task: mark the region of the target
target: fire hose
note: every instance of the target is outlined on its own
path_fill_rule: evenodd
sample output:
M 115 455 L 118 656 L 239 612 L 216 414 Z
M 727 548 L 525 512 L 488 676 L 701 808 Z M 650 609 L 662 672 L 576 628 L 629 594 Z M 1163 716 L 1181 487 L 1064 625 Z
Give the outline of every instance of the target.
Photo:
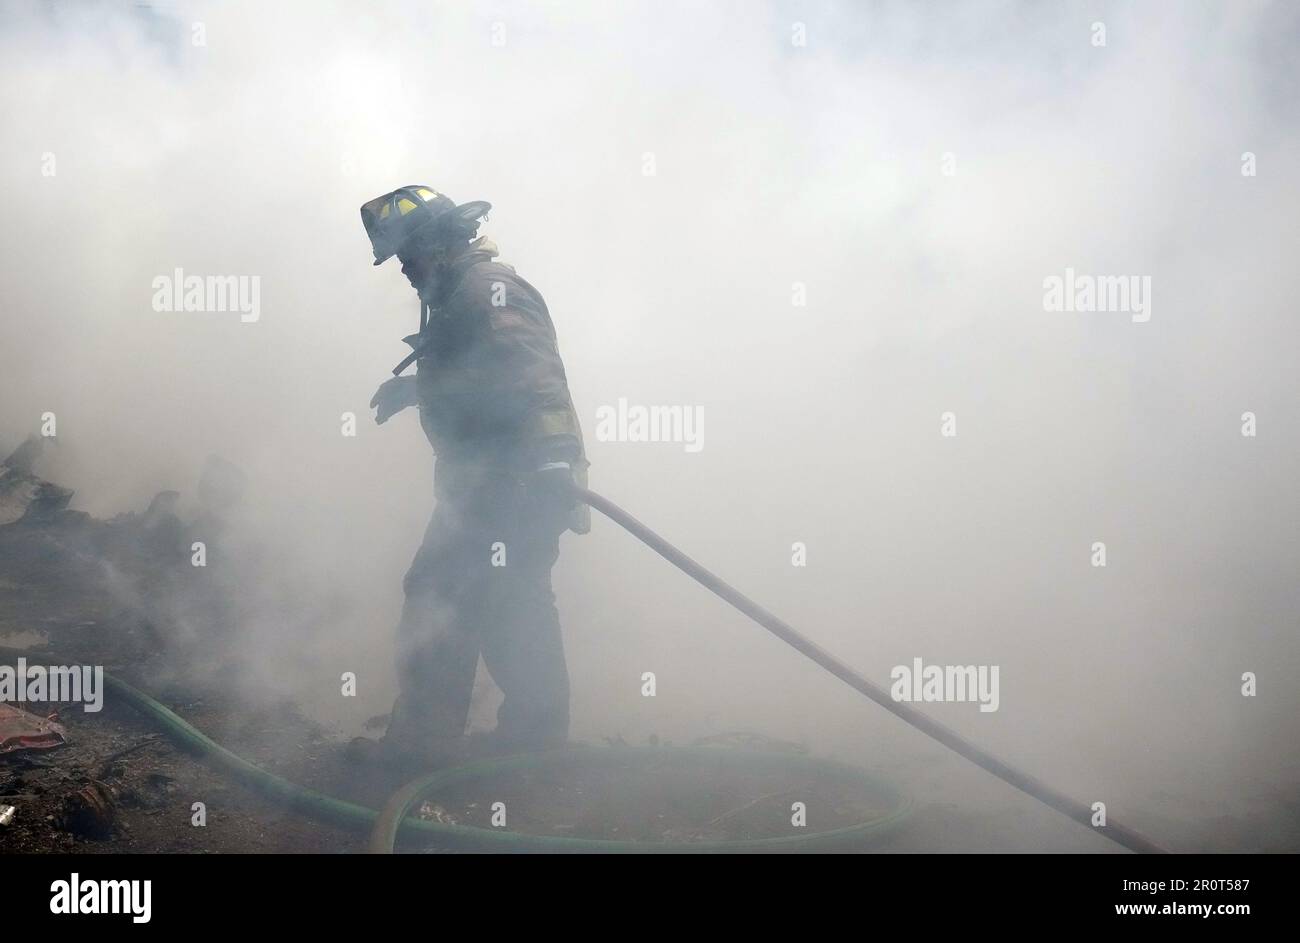
M 626 530 L 687 575 L 839 679 L 904 721 L 993 775 L 1076 822 L 1089 827 L 1126 848 L 1139 853 L 1169 853 L 1166 849 L 1132 828 L 1108 818 L 1104 827 L 1094 828 L 1092 808 L 993 755 L 907 703 L 896 701 L 883 689 L 744 594 L 695 561 L 613 502 L 588 489 L 576 488 L 579 498 Z

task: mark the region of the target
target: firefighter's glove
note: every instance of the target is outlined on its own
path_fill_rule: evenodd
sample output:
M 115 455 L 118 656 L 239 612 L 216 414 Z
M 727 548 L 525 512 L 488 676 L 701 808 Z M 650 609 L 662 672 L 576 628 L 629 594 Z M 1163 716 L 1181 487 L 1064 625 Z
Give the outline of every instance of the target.
M 416 377 L 412 376 L 393 377 L 381 384 L 368 405 L 376 410 L 375 421 L 381 425 L 397 413 L 417 403 Z
M 569 510 L 576 504 L 575 483 L 571 464 L 566 461 L 550 461 L 543 464 L 534 471 L 531 477 L 531 486 L 539 499 L 560 510 Z

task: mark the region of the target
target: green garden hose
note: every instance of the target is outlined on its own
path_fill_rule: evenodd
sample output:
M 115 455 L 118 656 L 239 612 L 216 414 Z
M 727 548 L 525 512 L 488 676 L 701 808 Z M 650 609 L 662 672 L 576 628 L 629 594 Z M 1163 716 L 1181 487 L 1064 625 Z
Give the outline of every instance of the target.
M 351 829 L 372 829 L 371 848 L 391 851 L 399 829 L 406 835 L 451 848 L 485 851 L 595 852 L 811 851 L 849 848 L 882 836 L 900 825 L 912 809 L 909 795 L 850 766 L 795 754 L 754 752 L 720 747 L 591 747 L 494 758 L 434 773 L 402 789 L 382 812 L 304 788 L 261 768 L 220 745 L 152 697 L 121 680 L 105 674 L 105 688 L 153 722 L 178 745 L 210 761 L 252 789 L 314 819 Z M 526 834 L 499 829 L 447 824 L 406 817 L 410 807 L 433 789 L 509 773 L 567 765 L 594 765 L 638 763 L 665 759 L 686 762 L 707 759 L 728 767 L 815 773 L 819 778 L 866 786 L 885 799 L 888 809 L 877 817 L 842 828 L 774 838 L 701 843 L 613 841 Z
M 436 791 L 501 774 L 568 767 L 621 766 L 641 767 L 666 762 L 685 765 L 703 764 L 763 772 L 800 772 L 814 774 L 819 782 L 836 781 L 853 786 L 865 786 L 884 799 L 887 809 L 876 817 L 847 826 L 820 832 L 794 828 L 791 835 L 749 839 L 698 841 L 649 841 L 594 839 L 559 836 L 525 835 L 494 828 L 443 826 L 471 845 L 487 850 L 492 848 L 548 852 L 671 853 L 822 851 L 860 847 L 893 831 L 905 820 L 912 808 L 910 796 L 854 767 L 798 754 L 759 752 L 718 747 L 659 747 L 605 747 L 577 748 L 499 758 L 427 774 L 403 787 L 387 802 L 371 832 L 368 851 L 380 854 L 392 853 L 399 828 L 413 821 L 406 816 L 420 801 Z

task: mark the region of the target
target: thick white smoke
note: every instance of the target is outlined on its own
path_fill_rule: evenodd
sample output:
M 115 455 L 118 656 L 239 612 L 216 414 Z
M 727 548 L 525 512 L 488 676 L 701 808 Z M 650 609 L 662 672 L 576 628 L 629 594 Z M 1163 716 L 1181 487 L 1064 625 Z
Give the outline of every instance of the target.
M 1300 214 L 1295 8 L 1265 3 L 1150 5 L 699 3 L 239 3 L 6 4 L 0 21 L 3 310 L 0 314 L 0 444 L 14 444 L 54 412 L 59 432 L 48 475 L 78 490 L 75 506 L 103 516 L 142 505 L 162 487 L 189 493 L 208 454 L 242 466 L 251 482 L 240 547 L 258 547 L 239 658 L 349 732 L 388 706 L 400 581 L 430 512 L 432 460 L 413 413 L 376 428 L 365 405 L 415 327 L 416 300 L 393 264 L 373 269 L 357 207 L 407 182 L 495 204 L 486 231 L 549 302 L 588 439 L 593 484 L 879 681 L 910 660 L 1001 666 L 1000 710 L 930 704 L 945 721 L 1084 799 L 1101 798 L 1178 840 L 1231 848 L 1300 843 L 1294 827 L 1266 836 L 1297 791 L 1297 420 L 1294 222 Z M 971 844 L 1015 847 L 1015 822 L 1043 831 L 1032 847 L 1103 848 L 905 729 L 699 590 L 613 527 L 600 522 L 588 538 L 566 537 L 556 580 L 574 681 L 575 735 L 687 738 L 743 726 L 894 768 L 923 796 L 984 808 L 1007 828 Z M 1067 271 L 1151 277 L 1150 321 L 1120 313 L 1044 311 L 1044 280 Z M 701 409 L 704 446 L 595 441 L 597 410 L 620 400 Z M 175 272 L 260 278 L 260 316 L 154 311 L 152 281 Z M 359 704 L 338 702 L 338 675 L 361 677 Z M 1241 697 L 1242 673 L 1258 673 L 1259 697 Z M 1107 568 L 1089 565 L 1094 541 L 1107 543 Z M 644 671 L 657 673 L 658 697 L 640 696 Z M 790 566 L 793 543 L 807 545 L 808 566 Z M 341 435 L 343 413 L 358 415 L 358 435 Z M 1241 435 L 1242 413 L 1257 415 L 1258 435 Z M 949 411 L 958 435 L 939 435 Z

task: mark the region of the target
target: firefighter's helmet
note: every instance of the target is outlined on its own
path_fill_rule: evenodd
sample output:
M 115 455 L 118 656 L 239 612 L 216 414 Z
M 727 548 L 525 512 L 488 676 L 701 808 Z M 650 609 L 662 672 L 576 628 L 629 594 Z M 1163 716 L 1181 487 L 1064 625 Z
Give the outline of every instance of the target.
M 360 210 L 364 226 L 372 244 L 376 266 L 393 256 L 418 235 L 422 237 L 438 235 L 471 237 L 477 229 L 479 220 L 487 214 L 492 205 L 484 201 L 473 201 L 460 205 L 428 186 L 410 184 L 365 203 Z

